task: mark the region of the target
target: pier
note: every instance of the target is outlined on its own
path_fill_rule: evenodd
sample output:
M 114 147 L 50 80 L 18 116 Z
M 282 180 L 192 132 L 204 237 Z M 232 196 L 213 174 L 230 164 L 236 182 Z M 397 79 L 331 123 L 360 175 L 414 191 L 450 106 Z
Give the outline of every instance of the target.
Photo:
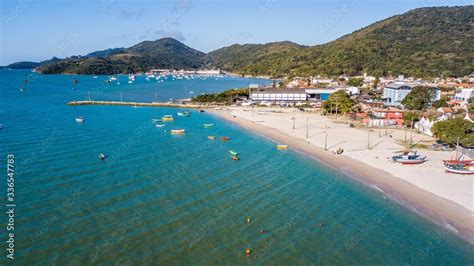
M 72 106 L 85 105 L 107 105 L 128 106 L 132 106 L 155 107 L 163 107 L 186 108 L 194 108 L 198 109 L 205 108 L 213 108 L 218 106 L 216 105 L 208 105 L 186 104 L 173 103 L 157 102 L 133 102 L 111 101 L 72 101 L 65 104 L 68 105 Z

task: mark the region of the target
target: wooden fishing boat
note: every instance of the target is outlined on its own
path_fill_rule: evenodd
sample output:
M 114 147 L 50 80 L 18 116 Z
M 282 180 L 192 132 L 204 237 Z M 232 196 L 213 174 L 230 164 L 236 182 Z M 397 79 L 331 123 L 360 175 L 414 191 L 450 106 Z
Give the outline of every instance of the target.
M 175 130 L 171 130 L 171 134 L 175 134 L 173 135 L 180 134 L 184 134 L 186 133 L 185 129 L 177 129 Z
M 236 160 L 237 161 L 241 159 L 237 156 L 231 156 L 232 161 L 233 160 Z
M 215 138 L 217 137 L 213 136 L 210 135 L 206 137 L 210 140 L 215 140 Z
M 205 129 L 206 128 L 209 128 L 214 126 L 214 124 L 204 124 Z
M 169 121 L 174 121 L 174 119 L 172 115 L 164 115 L 162 118 L 163 123 L 164 122 Z
M 229 150 L 229 153 L 234 156 L 237 156 L 238 154 L 238 152 L 231 150 Z
M 445 171 L 451 173 L 466 175 L 474 174 L 474 161 L 472 160 L 443 160 Z
M 288 149 L 288 145 L 286 145 L 280 144 L 276 146 L 278 150 L 287 150 Z
M 400 154 L 399 155 L 393 156 L 391 160 L 394 162 L 397 162 L 403 164 L 420 164 L 425 162 L 426 161 L 426 156 L 422 156 L 418 154 L 417 155 L 417 151 L 411 150 L 403 150 L 401 151 L 397 151 L 395 152 Z
M 220 137 L 221 141 L 229 141 L 230 139 L 230 137 L 221 137 L 221 139 Z

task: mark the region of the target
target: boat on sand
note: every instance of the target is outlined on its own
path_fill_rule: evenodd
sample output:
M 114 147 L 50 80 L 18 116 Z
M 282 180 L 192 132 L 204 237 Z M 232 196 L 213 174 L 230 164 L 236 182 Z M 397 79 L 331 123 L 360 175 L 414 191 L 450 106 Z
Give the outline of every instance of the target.
M 395 156 L 393 156 L 391 160 L 394 162 L 397 162 L 403 164 L 420 164 L 425 162 L 426 161 L 426 156 L 422 156 L 416 153 L 418 152 L 414 150 L 400 150 L 402 151 L 398 151 L 394 152 L 399 154 Z

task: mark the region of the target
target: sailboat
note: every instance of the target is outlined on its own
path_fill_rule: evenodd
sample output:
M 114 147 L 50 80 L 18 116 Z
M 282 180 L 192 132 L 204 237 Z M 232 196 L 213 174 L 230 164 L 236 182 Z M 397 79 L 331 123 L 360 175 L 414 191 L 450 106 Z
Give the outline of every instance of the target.
M 444 166 L 446 172 L 451 173 L 466 175 L 474 174 L 474 160 L 463 160 L 464 156 L 465 155 L 461 153 L 458 157 L 459 139 L 457 145 L 456 150 L 456 159 L 454 160 L 443 160 Z

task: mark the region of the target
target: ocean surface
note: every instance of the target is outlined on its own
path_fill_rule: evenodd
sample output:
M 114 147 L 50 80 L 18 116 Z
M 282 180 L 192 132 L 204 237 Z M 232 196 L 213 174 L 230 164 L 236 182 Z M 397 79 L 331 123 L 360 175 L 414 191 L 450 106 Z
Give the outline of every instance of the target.
M 185 80 L 146 81 L 142 75 L 129 85 L 126 76 L 120 76 L 120 85 L 104 83 L 108 76 L 31 75 L 29 84 L 23 84 L 30 71 L 0 70 L 0 140 L 1 169 L 6 169 L 7 153 L 15 154 L 15 264 L 22 265 L 131 265 L 308 265 L 312 264 L 375 265 L 472 265 L 474 261 L 474 248 L 451 230 L 435 225 L 387 198 L 382 194 L 293 151 L 277 151 L 271 141 L 211 115 L 190 110 L 191 117 L 177 117 L 178 108 L 138 108 L 119 106 L 65 106 L 66 101 L 87 99 L 100 100 L 149 101 L 174 99 L 237 87 L 246 87 L 250 83 L 269 83 L 264 80 L 227 77 Z M 0 183 L 2 210 L 0 214 L 1 253 L 0 264 L 12 263 L 6 257 L 6 172 Z M 151 120 L 166 114 L 174 114 L 175 120 L 158 129 Z M 187 134 L 179 136 L 170 135 L 170 129 L 187 129 Z M 207 135 L 232 137 L 230 141 L 208 140 Z M 240 153 L 240 161 L 230 160 L 229 149 Z M 107 154 L 107 160 L 99 161 L 98 153 Z M 84 116 L 83 125 L 75 122 L 77 116 Z M 215 123 L 214 128 L 204 128 L 203 123 Z M 249 257 L 245 253 L 246 248 L 253 250 Z M 71 82 L 72 78 L 80 81 L 74 86 Z

